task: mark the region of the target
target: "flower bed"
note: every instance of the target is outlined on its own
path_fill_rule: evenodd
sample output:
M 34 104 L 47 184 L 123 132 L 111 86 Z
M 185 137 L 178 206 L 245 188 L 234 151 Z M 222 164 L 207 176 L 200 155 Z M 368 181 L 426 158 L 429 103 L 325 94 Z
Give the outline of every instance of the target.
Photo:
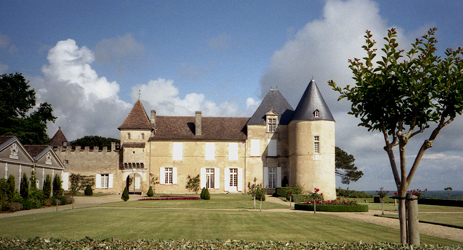
M 153 197 L 147 198 L 143 198 L 137 200 L 139 201 L 156 200 L 200 200 L 200 198 L 198 197 L 194 197 L 176 196 L 160 196 L 162 197 L 152 198 Z

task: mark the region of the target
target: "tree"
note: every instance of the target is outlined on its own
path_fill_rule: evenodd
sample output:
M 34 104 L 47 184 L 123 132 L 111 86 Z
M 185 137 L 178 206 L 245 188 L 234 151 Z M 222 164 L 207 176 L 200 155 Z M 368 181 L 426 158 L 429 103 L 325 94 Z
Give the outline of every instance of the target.
M 46 133 L 47 125 L 48 121 L 54 122 L 56 118 L 52 114 L 52 108 L 50 104 L 46 103 L 41 103 L 36 109 L 36 99 L 34 90 L 30 89 L 29 82 L 25 80 L 21 73 L 7 74 L 0 75 L 0 134 L 5 135 L 16 135 L 23 144 L 36 144 L 40 145 L 48 143 L 49 139 Z
M 342 179 L 342 183 L 348 185 L 351 181 L 355 182 L 359 180 L 363 175 L 363 171 L 357 170 L 357 168 L 353 163 L 355 160 L 354 156 L 346 152 L 338 147 L 335 147 L 335 171 L 336 175 L 341 177 Z
M 200 188 L 200 175 L 195 176 L 197 177 L 191 177 L 189 174 L 187 178 L 188 180 L 186 187 L 188 189 L 191 191 L 195 192 L 197 194 Z
M 107 138 L 99 136 L 85 136 L 83 137 L 70 142 L 71 146 L 81 146 L 83 147 L 88 146 L 94 148 L 92 147 L 97 146 L 101 149 L 105 146 L 109 148 L 111 148 L 111 142 L 121 143 L 119 139 L 111 138 Z
M 52 185 L 53 189 L 53 195 L 62 195 L 62 188 L 61 186 L 62 182 L 59 176 L 57 175 L 59 174 L 55 174 Z
M 366 43 L 363 47 L 367 55 L 361 59 L 349 60 L 349 67 L 352 71 L 355 84 L 354 88 L 347 85 L 344 89 L 338 88 L 333 80 L 328 83 L 336 91 L 340 93 L 339 99 L 347 98 L 351 103 L 351 109 L 349 113 L 360 119 L 359 126 L 364 126 L 370 131 L 379 130 L 382 134 L 385 141 L 384 149 L 388 155 L 394 179 L 400 199 L 399 208 L 399 213 L 401 236 L 401 242 L 406 243 L 405 197 L 406 193 L 425 151 L 432 147 L 434 141 L 442 129 L 453 121 L 457 115 L 461 115 L 463 107 L 463 96 L 460 91 L 463 87 L 463 62 L 460 57 L 463 53 L 463 49 L 459 48 L 457 50 L 447 49 L 444 57 L 435 56 L 437 40 L 435 38 L 436 27 L 428 31 L 422 38 L 413 43 L 411 48 L 404 56 L 404 51 L 398 49 L 397 32 L 394 28 L 389 30 L 382 49 L 383 54 L 379 61 L 374 62 L 376 55 L 375 42 L 370 31 L 365 32 Z M 436 124 L 428 138 L 423 141 L 407 176 L 406 153 L 406 146 L 410 139 L 430 128 L 430 124 Z M 399 167 L 397 165 L 393 150 L 397 146 L 399 150 Z
M 7 197 L 10 202 L 14 201 L 13 200 L 14 195 L 15 191 L 15 179 L 14 175 L 10 174 L 7 180 Z
M 50 175 L 47 174 L 43 185 L 43 194 L 45 199 L 51 198 L 50 197 L 52 189 L 52 181 Z
M 128 186 L 126 186 L 123 191 L 121 198 L 122 200 L 127 201 L 128 201 L 130 197 L 129 198 L 129 193 L 127 187 Z
M 448 187 L 444 188 L 445 192 L 446 190 L 448 194 L 448 199 L 450 199 L 450 191 L 454 190 L 451 188 L 453 187 Z
M 21 197 L 25 200 L 27 200 L 29 196 L 29 182 L 26 173 L 23 173 L 23 177 L 21 178 L 20 187 L 20 193 Z
M 76 195 L 80 190 L 82 190 L 87 187 L 87 185 L 93 186 L 94 184 L 94 176 L 83 176 L 79 174 L 74 174 L 74 173 L 70 175 L 71 185 L 71 193 L 72 195 Z

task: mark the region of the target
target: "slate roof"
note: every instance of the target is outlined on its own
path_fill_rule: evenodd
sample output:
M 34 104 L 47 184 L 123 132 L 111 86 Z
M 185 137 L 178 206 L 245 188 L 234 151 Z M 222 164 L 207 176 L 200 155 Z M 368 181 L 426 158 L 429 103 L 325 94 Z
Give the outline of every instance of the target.
M 312 80 L 309 84 L 301 98 L 301 99 L 294 112 L 293 116 L 291 120 L 324 120 L 335 121 L 318 88 L 314 80 Z M 319 111 L 319 117 L 315 117 L 314 113 L 315 109 Z
M 51 140 L 49 141 L 49 145 L 53 147 L 63 146 L 63 142 L 66 142 L 68 146 L 69 144 L 70 146 L 69 142 L 62 131 L 60 127 L 59 129 L 55 134 Z
M 34 157 L 34 158 L 36 157 L 43 152 L 48 148 L 51 146 L 45 145 L 24 145 L 25 150 L 30 154 L 30 156 Z
M 156 116 L 155 134 L 149 140 L 169 140 L 173 139 L 190 140 L 246 140 L 246 124 L 250 118 L 232 117 L 202 117 L 202 136 L 195 136 L 195 116 Z
M 0 136 L 0 145 L 1 145 L 6 142 L 13 138 L 15 136 L 9 135 L 4 135 Z
M 119 130 L 124 129 L 152 129 L 152 126 L 149 118 L 140 100 L 138 99 L 129 113 L 122 124 L 118 128 Z
M 294 110 L 292 107 L 283 96 L 278 89 L 270 89 L 268 93 L 260 105 L 250 119 L 248 125 L 266 125 L 266 113 L 270 111 L 273 106 L 273 110 L 278 113 L 279 124 L 283 125 L 287 125 L 291 120 Z

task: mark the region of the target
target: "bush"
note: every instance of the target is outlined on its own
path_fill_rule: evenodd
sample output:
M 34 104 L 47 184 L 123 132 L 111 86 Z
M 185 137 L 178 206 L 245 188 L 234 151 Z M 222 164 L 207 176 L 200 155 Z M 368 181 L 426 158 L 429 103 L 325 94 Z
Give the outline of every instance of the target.
M 84 193 L 85 193 L 86 196 L 92 196 L 93 195 L 93 191 L 90 185 L 87 185 L 87 186 Z
M 210 194 L 207 188 L 203 188 L 201 194 L 200 193 L 200 198 L 206 200 L 210 200 Z
M 63 191 L 61 187 L 62 182 L 59 176 L 57 175 L 59 174 L 55 174 L 53 181 L 53 186 L 52 184 L 53 189 L 53 191 L 52 189 L 54 195 L 62 195 L 63 193 Z
M 256 192 L 256 200 L 260 201 L 259 200 L 265 201 L 266 197 L 265 196 L 265 189 L 258 189 Z
M 154 193 L 152 188 L 151 185 L 147 193 L 148 198 L 149 197 L 153 197 L 154 195 Z
M 9 211 L 12 212 L 19 211 L 23 209 L 23 204 L 22 204 L 18 202 L 12 202 L 9 207 Z
M 55 196 L 55 198 L 50 200 L 52 200 L 52 205 L 56 206 L 57 205 L 62 205 L 62 202 L 59 198 L 58 200 Z
M 50 198 L 52 189 L 52 181 L 50 175 L 47 174 L 46 178 L 43 185 L 43 191 L 44 199 L 46 199 Z
M 50 206 L 54 203 L 53 202 L 51 198 L 46 198 L 48 199 L 44 199 L 42 205 L 45 206 Z
M 317 205 L 316 208 L 317 211 L 336 212 L 368 212 L 368 205 Z M 314 205 L 312 204 L 295 204 L 294 209 L 297 210 L 302 210 L 313 211 L 314 209 Z
M 33 208 L 32 202 L 29 200 L 24 200 L 22 201 L 23 209 L 24 210 L 29 210 Z
M 74 199 L 70 196 L 66 196 L 68 195 L 64 196 L 64 197 L 66 201 L 65 202 L 66 204 L 70 204 L 74 203 Z
M 7 199 L 10 201 L 14 200 L 13 199 L 14 194 L 15 190 L 15 179 L 14 175 L 10 174 L 7 180 Z
M 125 187 L 122 194 L 121 199 L 125 201 L 128 201 L 130 197 L 129 196 L 128 190 L 127 187 Z
M 26 173 L 23 173 L 23 177 L 21 178 L 20 187 L 20 193 L 21 197 L 25 200 L 27 200 L 29 195 L 29 182 Z
M 280 197 L 286 197 L 288 201 L 289 200 L 289 196 L 288 194 L 290 191 L 291 195 L 293 194 L 301 194 L 301 190 L 300 187 L 278 187 L 277 189 L 276 187 L 274 194 L 273 192 L 273 196 Z

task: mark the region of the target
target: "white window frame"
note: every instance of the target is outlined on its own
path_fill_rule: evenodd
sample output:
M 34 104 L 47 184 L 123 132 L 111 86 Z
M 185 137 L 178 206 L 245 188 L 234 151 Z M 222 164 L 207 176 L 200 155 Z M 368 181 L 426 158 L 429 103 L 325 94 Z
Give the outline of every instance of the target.
M 177 184 L 177 168 L 175 167 L 161 167 L 160 170 L 160 184 L 165 185 L 173 185 Z M 171 180 L 167 179 L 166 181 L 166 176 L 169 178 L 169 175 L 166 175 L 166 170 L 168 168 L 169 168 L 168 170 L 169 172 L 171 168 L 172 175 L 172 183 L 167 183 Z
M 183 159 L 183 143 L 175 142 L 173 144 L 173 160 L 176 161 L 182 161 Z
M 314 152 L 315 154 L 319 154 L 320 152 L 320 137 L 318 136 L 314 136 Z
M 166 167 L 164 170 L 164 184 L 173 184 L 173 167 Z
M 214 189 L 215 187 L 215 169 L 213 168 L 206 168 L 206 188 Z
M 260 156 L 260 140 L 256 139 L 251 139 L 251 156 Z
M 215 143 L 206 143 L 206 160 L 215 160 L 215 151 L 216 147 Z
M 276 116 L 269 116 L 271 117 L 267 117 L 267 132 L 272 133 L 276 131 L 277 125 L 277 120 L 278 120 Z
M 277 175 L 277 169 L 275 168 L 269 168 L 268 171 L 268 188 L 271 189 L 277 188 L 276 187 Z
M 267 155 L 270 156 L 277 156 L 277 140 L 275 139 L 269 139 L 268 142 L 268 148 Z
M 238 159 L 238 143 L 229 143 L 229 161 L 237 161 Z

